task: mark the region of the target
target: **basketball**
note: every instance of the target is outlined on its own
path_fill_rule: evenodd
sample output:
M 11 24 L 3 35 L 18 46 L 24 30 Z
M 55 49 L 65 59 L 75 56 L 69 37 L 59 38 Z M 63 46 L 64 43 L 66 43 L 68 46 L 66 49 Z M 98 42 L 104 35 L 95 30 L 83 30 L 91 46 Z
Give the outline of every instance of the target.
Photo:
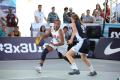
M 36 37 L 35 41 L 36 45 L 39 45 L 40 44 L 42 40 L 42 36 L 38 37 Z

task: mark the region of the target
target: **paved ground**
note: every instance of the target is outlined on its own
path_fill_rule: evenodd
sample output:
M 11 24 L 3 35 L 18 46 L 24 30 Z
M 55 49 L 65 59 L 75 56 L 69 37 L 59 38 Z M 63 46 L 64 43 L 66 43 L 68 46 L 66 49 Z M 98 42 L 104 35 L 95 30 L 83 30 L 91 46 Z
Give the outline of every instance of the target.
M 67 74 L 70 70 L 69 64 L 67 63 L 62 59 L 50 59 L 48 60 L 47 60 L 43 68 L 43 72 L 42 73 L 38 73 L 33 69 L 38 65 L 39 61 L 40 60 L 25 60 L 9 61 L 0 61 L 0 80 L 116 80 L 116 78 L 120 76 L 120 61 L 104 60 L 95 59 L 91 59 L 91 61 L 96 69 L 98 73 L 98 75 L 93 77 L 91 77 L 87 76 L 88 72 L 89 72 L 88 69 L 85 64 L 78 59 L 76 59 L 76 61 L 81 72 L 81 73 L 82 74 L 78 75 L 71 76 Z

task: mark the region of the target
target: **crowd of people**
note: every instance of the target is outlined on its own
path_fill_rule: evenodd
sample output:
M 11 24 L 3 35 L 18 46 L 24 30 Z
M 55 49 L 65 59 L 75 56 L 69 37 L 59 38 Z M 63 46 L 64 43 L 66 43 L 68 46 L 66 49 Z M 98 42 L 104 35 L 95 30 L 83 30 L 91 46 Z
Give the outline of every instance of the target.
M 86 13 L 81 13 L 81 16 L 80 14 L 79 18 L 82 24 L 83 22 L 83 24 L 86 23 L 84 24 L 88 23 L 95 24 L 93 23 L 97 24 L 95 23 L 99 24 L 103 24 L 104 22 L 109 23 L 110 21 L 110 8 L 108 4 L 109 3 L 105 3 L 105 1 L 103 4 L 104 8 L 102 9 L 100 4 L 97 3 L 95 9 L 92 11 L 91 12 L 88 8 L 86 11 Z M 57 8 L 53 7 L 55 6 L 51 7 L 51 11 L 48 15 L 47 18 L 42 11 L 42 5 L 38 5 L 38 10 L 35 11 L 34 15 L 35 19 L 35 23 L 40 23 L 40 24 L 44 23 L 43 20 L 44 20 L 49 24 L 54 22 L 54 20 L 59 19 L 61 20 L 59 16 L 55 10 Z M 71 23 L 71 19 L 70 19 L 72 14 L 76 14 L 76 12 L 74 12 L 72 7 L 68 8 L 70 7 L 64 7 L 63 20 L 62 22 L 65 24 L 69 24 Z M 119 22 L 115 17 L 115 13 L 114 15 L 111 19 L 111 22 L 114 23 L 119 23 Z
M 100 4 L 96 4 L 96 7 L 93 11 L 92 15 L 91 16 L 91 12 L 88 8 L 88 10 L 86 10 L 86 13 L 82 13 L 80 17 L 80 20 L 84 23 L 99 23 L 97 22 L 102 23 L 103 21 L 104 20 L 109 23 L 110 15 L 110 9 L 108 4 L 103 3 L 104 9 L 101 9 L 101 8 Z M 47 18 L 45 17 L 43 12 L 42 11 L 42 5 L 38 5 L 38 9 L 39 10 L 35 11 L 34 17 L 35 15 L 35 22 L 38 23 L 42 23 L 44 18 L 46 21 L 46 22 L 50 23 L 54 23 L 52 22 L 56 19 L 59 19 L 59 17 L 57 13 L 55 11 L 55 7 L 52 7 L 51 10 L 53 10 L 49 13 Z M 71 22 L 70 18 L 72 14 L 76 14 L 75 13 L 73 10 L 73 8 L 69 7 L 71 8 L 66 7 L 64 8 L 63 19 L 63 23 L 71 23 Z
M 110 22 L 110 9 L 108 4 L 104 2 L 103 4 L 104 8 L 105 9 L 101 9 L 101 8 L 100 4 L 96 4 L 96 8 L 92 11 L 94 12 L 91 11 L 89 10 L 90 9 L 86 10 L 86 13 L 82 13 L 81 16 L 79 16 L 81 22 L 84 23 L 103 23 L 103 21 L 104 21 L 108 23 Z M 7 36 L 5 37 L 10 36 L 16 36 L 16 33 L 14 32 L 18 32 L 17 36 L 20 36 L 19 26 L 17 25 L 18 23 L 18 19 L 14 13 L 13 14 L 12 8 L 9 8 L 8 11 L 7 15 L 5 16 L 0 15 L 0 36 L 2 37 Z M 44 19 L 49 25 L 49 23 L 53 23 L 55 21 L 53 20 L 59 19 L 60 19 L 60 18 L 57 13 L 56 11 L 55 13 L 55 9 L 54 5 L 52 8 L 51 6 L 51 11 L 46 18 L 44 14 L 42 11 L 42 5 L 38 5 L 38 10 L 35 11 L 34 15 L 35 19 L 35 23 L 41 23 L 42 25 Z M 70 19 L 72 14 L 76 14 L 73 10 L 73 9 L 71 6 L 70 8 L 66 7 L 64 8 L 63 19 L 63 23 L 71 24 L 69 23 L 71 23 L 71 19 Z M 115 17 L 115 13 L 113 17 L 112 16 L 112 21 L 113 23 L 117 23 L 118 22 Z M 2 11 L 0 11 L 0 14 L 2 14 Z M 91 13 L 92 12 L 92 15 L 91 14 Z M 17 30 L 16 28 L 17 26 Z
M 14 13 L 13 14 L 13 9 L 11 8 L 9 8 L 7 12 L 7 14 L 5 14 L 1 11 L 3 10 L 0 10 L 0 15 L 1 13 L 0 18 L 0 37 L 20 37 L 21 35 L 20 31 L 19 30 L 19 26 L 17 25 L 18 23 L 18 19 Z M 3 16 L 3 14 L 4 14 L 4 15 Z

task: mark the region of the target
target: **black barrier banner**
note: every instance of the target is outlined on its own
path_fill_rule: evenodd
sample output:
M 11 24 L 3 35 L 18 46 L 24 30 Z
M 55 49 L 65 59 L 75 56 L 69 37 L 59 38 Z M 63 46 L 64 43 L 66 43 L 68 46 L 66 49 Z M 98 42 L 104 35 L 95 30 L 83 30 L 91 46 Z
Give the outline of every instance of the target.
M 15 59 L 39 59 L 41 54 L 42 50 L 41 46 L 37 46 L 35 43 L 35 38 L 31 37 L 3 37 L 1 38 L 0 39 L 0 60 L 4 60 Z M 48 54 L 47 58 L 58 58 L 56 51 L 53 52 L 49 54 Z
M 109 28 L 109 37 L 112 38 L 120 38 L 120 28 Z
M 101 38 L 99 42 L 96 46 L 95 50 L 95 54 L 94 54 L 96 58 L 105 59 L 119 60 L 120 60 L 120 39 L 118 38 Z
M 100 38 L 101 36 L 101 26 L 99 25 L 95 26 L 86 26 L 86 31 L 88 38 Z

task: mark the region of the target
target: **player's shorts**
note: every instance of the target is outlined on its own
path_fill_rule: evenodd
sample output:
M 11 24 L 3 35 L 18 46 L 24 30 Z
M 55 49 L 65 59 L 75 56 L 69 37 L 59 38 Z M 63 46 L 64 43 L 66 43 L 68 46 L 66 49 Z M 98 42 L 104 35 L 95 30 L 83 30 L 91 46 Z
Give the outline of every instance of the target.
M 79 54 L 83 53 L 87 54 L 89 51 L 90 45 L 90 41 L 88 39 L 84 39 L 84 40 L 79 41 L 76 45 L 72 47 L 72 49 L 75 53 L 79 53 Z
M 62 54 L 64 57 L 67 52 L 68 45 L 65 44 L 61 46 L 55 46 L 50 43 L 44 43 L 43 47 L 45 50 L 46 46 L 50 46 L 51 47 L 55 50 L 56 50 Z

